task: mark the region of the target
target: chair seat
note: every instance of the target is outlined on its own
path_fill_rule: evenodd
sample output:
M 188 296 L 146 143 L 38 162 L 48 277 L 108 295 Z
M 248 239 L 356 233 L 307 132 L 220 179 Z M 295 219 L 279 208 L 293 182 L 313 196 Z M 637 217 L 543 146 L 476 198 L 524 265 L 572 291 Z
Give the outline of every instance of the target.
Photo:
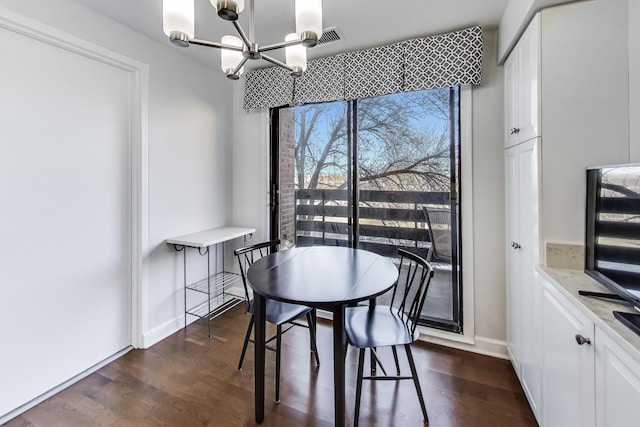
M 358 348 L 381 347 L 395 345 L 401 345 L 411 343 L 418 339 L 419 333 L 417 330 L 412 334 L 412 323 L 405 314 L 401 313 L 396 309 L 388 306 L 376 306 L 373 308 L 366 306 L 359 306 L 355 307 L 347 307 L 345 315 L 345 326 L 348 342 Z
M 310 307 L 286 303 L 270 299 L 266 299 L 266 321 L 277 326 L 288 322 L 308 313 L 312 310 Z M 253 299 L 250 303 L 250 311 L 253 315 L 254 308 Z

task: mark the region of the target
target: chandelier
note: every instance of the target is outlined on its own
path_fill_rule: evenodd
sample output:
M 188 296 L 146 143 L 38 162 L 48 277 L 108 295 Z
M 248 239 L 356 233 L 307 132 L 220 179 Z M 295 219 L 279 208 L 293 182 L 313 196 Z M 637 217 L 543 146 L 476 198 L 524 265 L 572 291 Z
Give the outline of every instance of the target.
M 221 67 L 228 79 L 237 80 L 244 70 L 244 65 L 249 59 L 254 60 L 263 59 L 288 70 L 293 77 L 300 77 L 307 68 L 306 48 L 315 46 L 322 33 L 322 0 L 295 0 L 296 32 L 286 35 L 284 42 L 261 46 L 255 41 L 254 8 L 254 0 L 249 0 L 249 24 L 248 36 L 238 22 L 239 15 L 244 9 L 245 0 L 210 0 L 219 17 L 232 23 L 240 37 L 224 35 L 219 43 L 195 38 L 195 0 L 163 0 L 163 30 L 173 44 L 182 47 L 187 47 L 191 44 L 221 49 Z M 285 62 L 280 61 L 264 53 L 285 48 Z

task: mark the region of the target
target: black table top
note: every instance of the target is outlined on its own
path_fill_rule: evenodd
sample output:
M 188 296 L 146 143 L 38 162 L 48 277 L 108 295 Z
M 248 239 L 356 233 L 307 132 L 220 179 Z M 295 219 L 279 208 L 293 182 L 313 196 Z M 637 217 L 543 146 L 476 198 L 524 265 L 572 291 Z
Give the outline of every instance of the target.
M 390 289 L 398 278 L 398 270 L 389 259 L 364 250 L 341 247 L 315 246 L 287 250 L 274 253 L 255 262 L 248 270 L 248 279 L 250 287 L 256 292 L 265 297 L 285 302 L 302 304 L 318 308 L 329 307 L 334 305 L 354 303 L 378 296 Z

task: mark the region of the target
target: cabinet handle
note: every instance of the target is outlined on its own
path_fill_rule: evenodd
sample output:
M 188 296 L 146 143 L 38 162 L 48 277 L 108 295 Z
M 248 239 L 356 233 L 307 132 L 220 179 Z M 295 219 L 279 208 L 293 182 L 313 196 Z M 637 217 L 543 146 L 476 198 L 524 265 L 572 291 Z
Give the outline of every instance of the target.
M 511 242 L 511 244 L 512 248 L 517 249 L 521 249 L 521 245 L 519 243 L 515 242 Z
M 520 130 L 519 128 L 514 128 L 514 133 L 517 134 L 521 131 Z
M 583 336 L 579 334 L 575 334 L 575 339 L 578 344 L 578 345 L 591 344 L 591 343 L 590 339 Z

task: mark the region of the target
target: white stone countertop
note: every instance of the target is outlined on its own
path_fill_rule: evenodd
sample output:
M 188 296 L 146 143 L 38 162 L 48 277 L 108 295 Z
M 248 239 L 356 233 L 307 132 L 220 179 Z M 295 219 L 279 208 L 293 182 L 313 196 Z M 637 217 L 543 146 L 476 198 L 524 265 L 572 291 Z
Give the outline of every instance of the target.
M 617 343 L 633 355 L 636 359 L 640 359 L 640 336 L 627 327 L 614 317 L 613 310 L 624 312 L 638 313 L 629 303 L 582 296 L 578 294 L 578 290 L 612 293 L 609 289 L 597 282 L 580 270 L 553 268 L 538 266 L 537 271 L 553 285 L 566 297 L 585 313 L 596 325 L 604 331 Z

